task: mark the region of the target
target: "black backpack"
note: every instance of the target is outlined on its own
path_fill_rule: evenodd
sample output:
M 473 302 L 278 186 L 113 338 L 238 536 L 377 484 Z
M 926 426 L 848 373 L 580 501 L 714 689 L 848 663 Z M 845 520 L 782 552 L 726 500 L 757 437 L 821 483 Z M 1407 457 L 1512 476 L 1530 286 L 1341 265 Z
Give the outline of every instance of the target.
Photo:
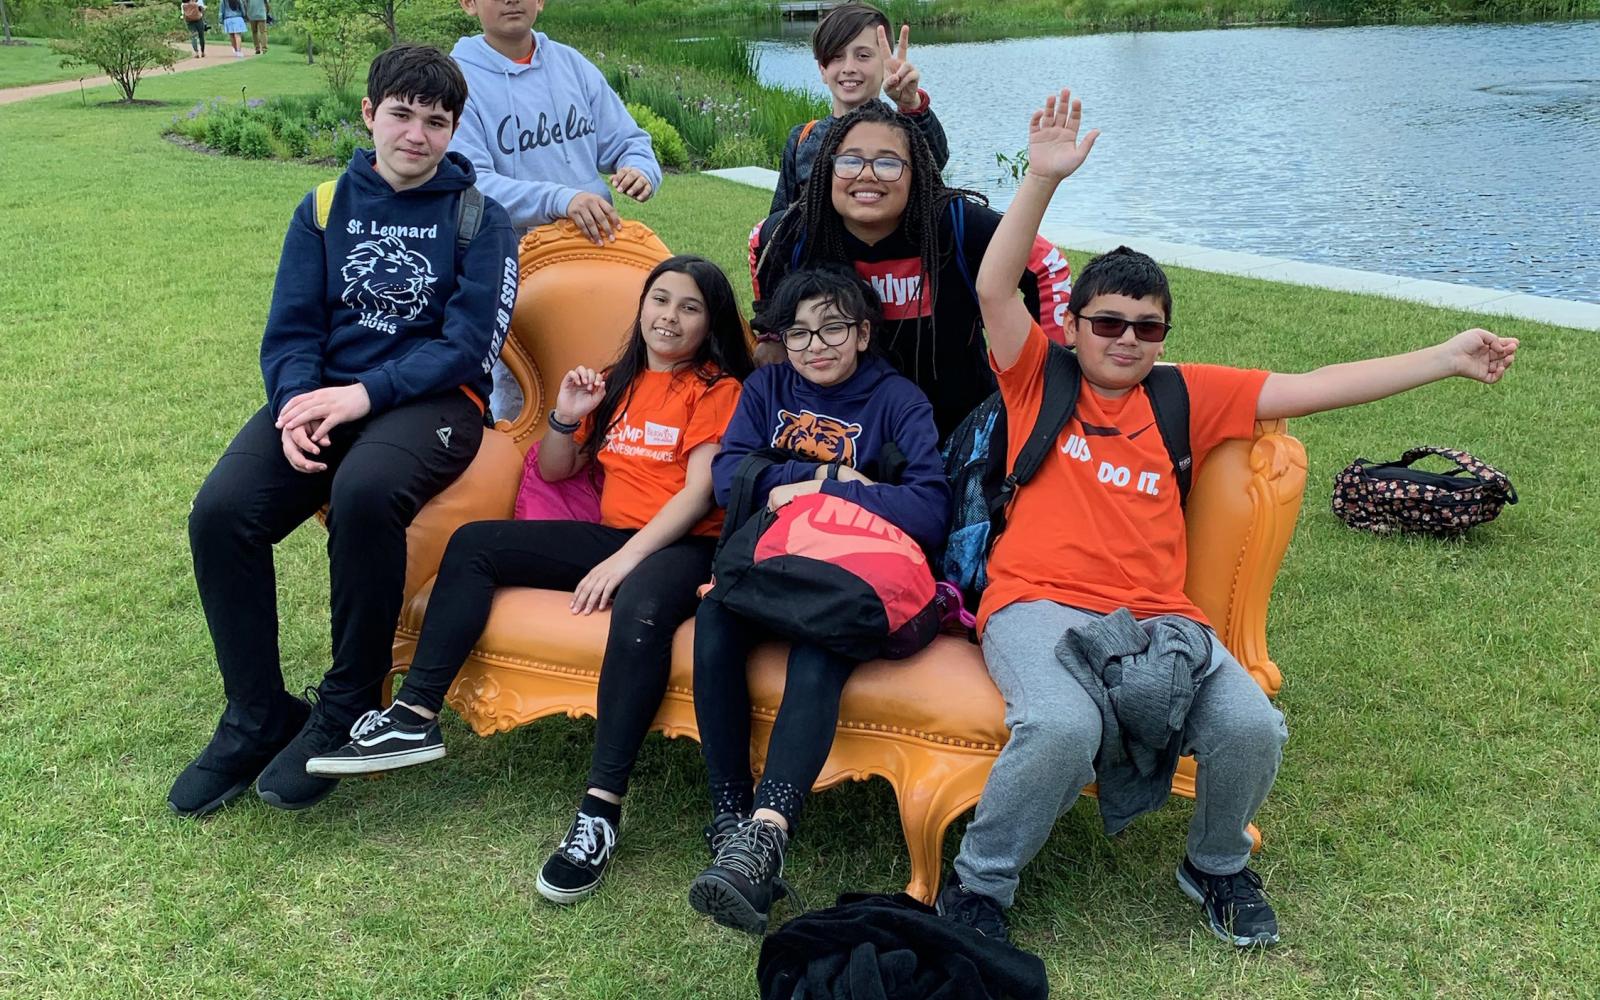
M 943 455 L 954 503 L 952 526 L 941 562 L 943 577 L 960 588 L 968 610 L 974 612 L 987 581 L 986 562 L 996 540 L 1005 527 L 1007 507 L 1017 489 L 1032 480 L 1075 410 L 1081 386 L 1081 370 L 1073 351 L 1051 343 L 1045 363 L 1043 400 L 1040 411 L 1013 469 L 1007 470 L 1008 432 L 1006 410 L 997 390 L 964 419 L 947 441 Z M 1192 463 L 1189 435 L 1189 399 L 1186 385 L 1176 365 L 1156 365 L 1144 381 L 1159 432 L 1172 463 L 1181 506 L 1185 508 L 1191 483 Z

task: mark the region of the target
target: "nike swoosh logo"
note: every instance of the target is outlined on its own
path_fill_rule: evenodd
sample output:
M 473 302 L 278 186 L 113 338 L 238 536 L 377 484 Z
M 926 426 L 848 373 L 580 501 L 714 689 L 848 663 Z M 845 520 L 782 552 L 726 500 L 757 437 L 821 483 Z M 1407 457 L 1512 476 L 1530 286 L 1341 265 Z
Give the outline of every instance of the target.
M 1130 440 L 1134 440 L 1155 425 L 1153 421 L 1152 422 L 1139 429 L 1139 430 L 1126 436 Z

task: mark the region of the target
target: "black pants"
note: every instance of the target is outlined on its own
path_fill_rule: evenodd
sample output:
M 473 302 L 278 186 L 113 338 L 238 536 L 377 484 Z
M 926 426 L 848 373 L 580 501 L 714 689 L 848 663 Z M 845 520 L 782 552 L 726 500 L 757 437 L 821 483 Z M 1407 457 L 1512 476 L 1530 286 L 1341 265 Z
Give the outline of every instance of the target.
M 806 797 L 818 777 L 833 742 L 842 689 L 857 663 L 813 643 L 799 641 L 791 645 L 783 694 L 767 750 L 765 771 L 759 788 L 753 788 L 750 754 L 750 701 L 746 674 L 748 655 L 755 643 L 770 637 L 757 625 L 730 610 L 717 599 L 703 600 L 696 616 L 694 679 L 695 704 L 703 754 L 707 764 L 713 811 L 749 814 L 753 808 L 771 808 L 785 817 L 793 833 Z
M 237 435 L 200 489 L 189 516 L 189 534 L 198 588 L 231 710 L 244 720 L 270 712 L 284 686 L 279 659 L 278 624 L 272 547 L 327 503 L 327 548 L 330 565 L 332 664 L 320 686 L 321 699 L 340 717 L 351 717 L 377 705 L 381 681 L 391 666 L 393 637 L 401 606 L 406 565 L 406 530 L 420 508 L 459 476 L 476 455 L 483 431 L 480 412 L 459 390 L 451 390 L 333 430 L 331 444 L 316 457 L 328 470 L 310 475 L 290 467 L 267 407 L 257 412 Z
M 412 667 L 396 699 L 435 711 L 486 624 L 496 587 L 521 586 L 570 591 L 600 562 L 616 553 L 636 531 L 576 521 L 483 521 L 462 526 L 450 539 L 430 601 Z M 672 639 L 678 627 L 695 612 L 698 586 L 708 580 L 715 539 L 687 536 L 647 556 L 623 581 L 613 596 L 609 632 L 598 686 L 596 739 L 588 785 L 624 796 L 639 748 L 659 708 L 670 676 Z
M 202 19 L 198 21 L 185 21 L 190 35 L 191 48 L 202 55 L 205 51 L 205 40 L 206 22 Z

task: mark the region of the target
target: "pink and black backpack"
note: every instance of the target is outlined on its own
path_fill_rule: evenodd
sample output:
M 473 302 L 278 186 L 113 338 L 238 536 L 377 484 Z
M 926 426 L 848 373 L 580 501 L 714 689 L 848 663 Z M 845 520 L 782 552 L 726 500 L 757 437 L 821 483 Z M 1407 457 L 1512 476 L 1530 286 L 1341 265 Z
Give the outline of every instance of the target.
M 799 497 L 775 512 L 754 503 L 755 482 L 762 468 L 796 457 L 779 449 L 760 449 L 743 458 L 736 471 L 722 535 L 713 564 L 713 585 L 707 597 L 789 639 L 811 641 L 849 659 L 905 658 L 925 647 L 937 634 L 946 615 L 958 610 L 959 597 L 951 605 L 950 589 L 936 587 L 927 557 L 918 542 L 892 523 L 851 501 L 821 492 Z

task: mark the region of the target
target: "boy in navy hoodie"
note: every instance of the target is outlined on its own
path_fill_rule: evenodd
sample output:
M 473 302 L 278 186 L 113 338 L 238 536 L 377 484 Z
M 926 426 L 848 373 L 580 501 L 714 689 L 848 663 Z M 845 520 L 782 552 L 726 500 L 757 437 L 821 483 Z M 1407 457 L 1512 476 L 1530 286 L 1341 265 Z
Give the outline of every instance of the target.
M 262 800 L 281 808 L 302 809 L 324 799 L 337 782 L 306 775 L 304 760 L 342 745 L 354 720 L 377 704 L 402 599 L 408 525 L 421 506 L 451 483 L 474 459 L 481 437 L 490 370 L 506 335 L 517 286 L 515 239 L 505 211 L 488 199 L 471 242 L 457 232 L 472 213 L 460 206 L 476 177 L 468 160 L 446 150 L 466 100 L 466 82 L 455 64 L 432 47 L 399 45 L 371 63 L 362 111 L 376 148 L 357 151 L 335 188 L 325 220 L 319 220 L 315 193 L 304 198 L 289 224 L 260 353 L 268 403 L 238 433 L 201 488 L 190 513 L 189 532 L 198 589 L 222 675 L 226 706 L 213 738 L 170 789 L 168 805 L 182 816 L 204 816 L 255 784 Z M 286 692 L 279 661 L 272 546 L 326 505 L 332 613 L 332 663 L 310 704 Z
M 660 188 L 662 176 L 648 133 L 637 125 L 599 70 L 577 50 L 532 30 L 545 0 L 460 0 L 463 9 L 481 22 L 483 34 L 461 38 L 450 53 L 469 81 L 471 95 L 450 148 L 473 161 L 482 190 L 505 207 L 518 233 L 568 217 L 597 246 L 612 240 L 621 220 L 612 203 L 610 188 L 643 203 Z M 514 418 L 523 406 L 522 391 L 503 364 L 495 367 L 492 409 L 495 418 Z

